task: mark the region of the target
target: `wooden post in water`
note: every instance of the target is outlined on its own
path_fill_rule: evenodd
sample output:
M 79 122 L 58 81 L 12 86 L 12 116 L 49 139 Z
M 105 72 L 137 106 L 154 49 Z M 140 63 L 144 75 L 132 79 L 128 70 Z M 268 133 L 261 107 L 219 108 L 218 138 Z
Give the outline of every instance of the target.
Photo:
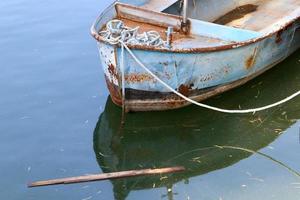
M 175 167 L 156 169 L 148 169 L 136 170 L 117 172 L 111 173 L 107 173 L 91 175 L 82 176 L 66 178 L 57 179 L 42 181 L 35 182 L 28 184 L 28 188 L 35 187 L 64 184 L 70 184 L 88 182 L 106 180 L 110 179 L 114 179 L 130 177 L 144 176 L 162 174 L 180 172 L 185 171 L 185 168 L 181 166 L 177 166 L 179 167 Z

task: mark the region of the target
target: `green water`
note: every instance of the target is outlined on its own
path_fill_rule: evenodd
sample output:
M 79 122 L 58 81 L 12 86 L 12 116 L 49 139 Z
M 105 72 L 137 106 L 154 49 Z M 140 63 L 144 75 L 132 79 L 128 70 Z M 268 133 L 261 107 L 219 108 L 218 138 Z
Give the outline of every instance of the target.
M 252 115 L 236 115 L 222 114 L 191 106 L 179 110 L 151 113 L 135 113 L 126 115 L 126 124 L 124 128 L 120 127 L 121 110 L 111 102 L 105 85 L 95 42 L 89 35 L 89 27 L 100 11 L 108 5 L 109 1 L 84 0 L 69 1 L 5 0 L 0 2 L 0 95 L 0 199 L 18 200 L 22 199 L 35 200 L 70 199 L 74 200 L 105 199 L 119 199 L 138 200 L 142 199 L 215 200 L 299 200 L 300 190 L 300 178 L 285 167 L 300 172 L 300 103 L 299 98 L 274 109 Z M 231 109 L 256 107 L 272 103 L 285 97 L 300 89 L 300 50 L 277 66 L 244 86 L 204 102 L 210 105 Z M 28 189 L 26 183 L 35 180 L 75 176 L 83 174 L 155 167 L 178 166 L 185 166 L 187 170 L 183 173 L 108 181 Z M 240 147 L 264 153 L 283 163 L 281 165 L 261 155 L 234 149 L 216 147 L 216 145 Z

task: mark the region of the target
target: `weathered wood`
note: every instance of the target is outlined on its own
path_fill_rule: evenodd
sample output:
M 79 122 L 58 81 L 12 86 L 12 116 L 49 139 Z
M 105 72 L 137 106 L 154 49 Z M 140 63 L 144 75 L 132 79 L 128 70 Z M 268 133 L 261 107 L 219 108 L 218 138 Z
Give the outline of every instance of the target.
M 174 30 L 178 31 L 181 30 L 181 23 L 182 17 L 173 15 L 166 14 L 166 13 L 155 12 L 143 8 L 130 5 L 126 4 L 118 3 L 115 6 L 117 12 L 117 16 L 120 18 L 148 24 L 162 27 L 166 28 L 170 26 L 174 28 Z
M 130 177 L 144 176 L 162 174 L 181 172 L 185 170 L 185 168 L 181 166 L 177 166 L 179 167 L 162 168 L 158 169 L 148 169 L 136 170 L 117 172 L 111 173 L 107 173 L 91 175 L 82 176 L 66 178 L 57 179 L 42 181 L 35 182 L 28 184 L 28 188 L 35 187 L 47 186 L 51 185 L 70 184 L 88 182 L 105 180 L 112 179 L 116 179 Z

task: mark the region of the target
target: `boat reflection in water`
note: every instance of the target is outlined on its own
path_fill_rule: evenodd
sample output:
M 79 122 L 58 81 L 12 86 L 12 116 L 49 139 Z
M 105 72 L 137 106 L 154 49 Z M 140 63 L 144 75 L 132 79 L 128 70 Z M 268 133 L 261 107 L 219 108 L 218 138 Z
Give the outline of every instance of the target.
M 253 115 L 235 115 L 223 114 L 202 109 L 191 106 L 180 110 L 156 113 L 134 113 L 126 115 L 126 123 L 124 128 L 120 129 L 120 122 L 121 110 L 108 98 L 105 109 L 101 115 L 94 133 L 94 149 L 99 164 L 104 173 L 145 168 L 155 168 L 175 166 L 186 166 L 187 172 L 168 175 L 132 178 L 112 181 L 115 199 L 125 199 L 131 191 L 163 187 L 167 188 L 166 197 L 172 200 L 173 196 L 171 189 L 174 184 L 183 181 L 187 182 L 190 178 L 228 167 L 250 156 L 251 153 L 237 150 L 216 148 L 215 145 L 241 147 L 257 151 L 269 145 L 285 130 L 292 125 L 299 116 L 297 109 L 300 103 L 294 102 L 275 109 Z M 267 104 L 271 99 L 282 98 L 274 93 L 274 80 L 281 72 L 283 68 L 275 70 L 243 87 L 211 100 L 207 103 L 229 108 L 241 102 L 243 107 Z M 299 86 L 296 69 L 286 66 L 285 70 L 291 71 L 288 76 L 277 88 L 288 92 Z

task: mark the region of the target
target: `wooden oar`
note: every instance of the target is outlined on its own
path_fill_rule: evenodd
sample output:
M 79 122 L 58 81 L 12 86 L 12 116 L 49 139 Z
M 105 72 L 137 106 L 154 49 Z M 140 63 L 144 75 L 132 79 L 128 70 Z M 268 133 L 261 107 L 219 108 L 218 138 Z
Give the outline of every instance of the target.
M 28 188 L 35 187 L 64 184 L 70 184 L 88 182 L 105 180 L 110 179 L 114 179 L 130 177 L 153 175 L 171 173 L 180 172 L 185 170 L 185 168 L 181 166 L 177 166 L 179 167 L 162 168 L 158 169 L 148 169 L 136 170 L 117 172 L 111 173 L 107 173 L 91 175 L 82 176 L 66 178 L 57 179 L 42 181 L 35 182 L 28 184 Z

